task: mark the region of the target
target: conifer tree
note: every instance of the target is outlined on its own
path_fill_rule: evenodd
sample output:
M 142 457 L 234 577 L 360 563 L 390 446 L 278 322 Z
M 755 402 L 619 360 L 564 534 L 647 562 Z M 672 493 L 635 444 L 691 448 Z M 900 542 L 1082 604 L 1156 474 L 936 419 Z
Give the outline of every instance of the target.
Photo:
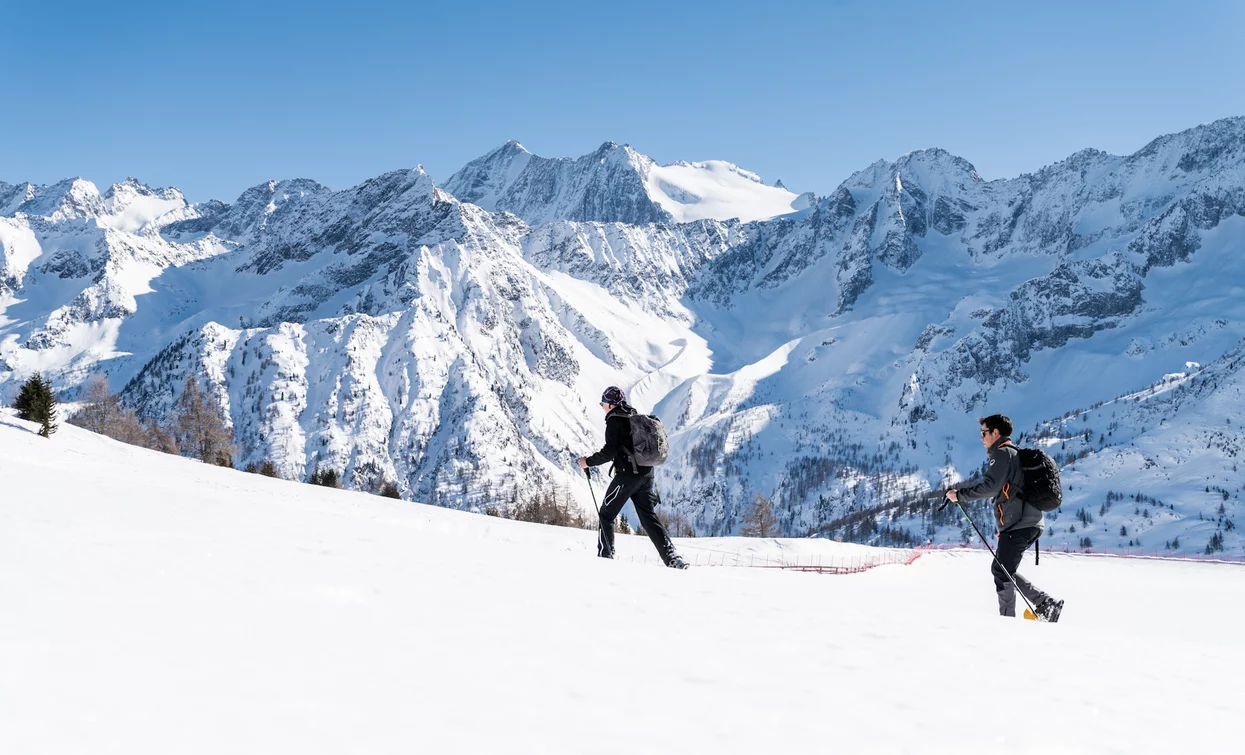
M 40 424 L 39 434 L 44 437 L 48 437 L 58 429 L 57 418 L 57 402 L 52 390 L 51 384 L 42 377 L 41 373 L 36 373 L 21 386 L 18 396 L 14 403 L 20 419 Z
M 25 421 L 32 421 L 32 411 L 35 397 L 43 378 L 37 373 L 21 385 L 17 396 L 13 403 L 19 418 Z
M 389 481 L 385 481 L 381 488 L 380 495 L 383 497 L 395 499 L 400 499 L 400 492 L 396 483 Z
M 37 393 L 32 410 L 32 419 L 40 424 L 41 428 L 39 434 L 47 439 L 58 429 L 57 416 L 57 402 L 50 385 L 46 381 L 41 384 L 41 390 Z

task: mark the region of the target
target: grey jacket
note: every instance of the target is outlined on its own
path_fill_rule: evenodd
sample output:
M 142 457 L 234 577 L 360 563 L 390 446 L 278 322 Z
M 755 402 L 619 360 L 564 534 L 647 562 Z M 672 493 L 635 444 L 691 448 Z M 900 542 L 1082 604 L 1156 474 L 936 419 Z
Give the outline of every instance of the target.
M 999 533 L 1025 528 L 1035 527 L 1040 531 L 1044 529 L 1044 519 L 1043 512 L 1023 502 L 1023 473 L 1016 449 L 1009 438 L 1001 438 L 988 452 L 988 464 L 985 475 L 981 481 L 957 488 L 958 498 L 967 501 L 993 498 L 994 506 L 993 519 Z

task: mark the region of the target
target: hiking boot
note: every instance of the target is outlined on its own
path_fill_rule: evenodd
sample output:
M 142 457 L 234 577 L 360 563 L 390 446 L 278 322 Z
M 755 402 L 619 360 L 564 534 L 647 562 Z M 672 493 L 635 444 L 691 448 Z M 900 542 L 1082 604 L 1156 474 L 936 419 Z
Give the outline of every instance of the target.
M 1040 617 L 1047 622 L 1052 623 L 1056 623 L 1059 619 L 1064 604 L 1064 600 L 1056 600 L 1048 598 L 1037 606 L 1037 612 Z
M 689 565 L 683 560 L 681 556 L 674 556 L 667 564 L 668 568 L 684 570 L 689 568 Z

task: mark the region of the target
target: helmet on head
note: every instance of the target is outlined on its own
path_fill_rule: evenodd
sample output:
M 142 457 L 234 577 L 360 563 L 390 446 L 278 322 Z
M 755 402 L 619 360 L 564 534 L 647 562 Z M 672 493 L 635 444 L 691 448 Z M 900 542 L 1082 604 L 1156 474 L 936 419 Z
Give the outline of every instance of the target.
M 602 393 L 601 402 L 616 405 L 622 404 L 625 400 L 624 392 L 619 388 L 615 386 L 610 386 Z

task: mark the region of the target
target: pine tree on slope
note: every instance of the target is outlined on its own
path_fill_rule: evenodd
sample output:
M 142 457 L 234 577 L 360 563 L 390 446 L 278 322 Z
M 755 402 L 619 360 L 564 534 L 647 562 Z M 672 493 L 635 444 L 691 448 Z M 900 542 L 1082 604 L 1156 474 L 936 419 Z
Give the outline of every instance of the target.
M 37 373 L 22 385 L 14 405 L 18 412 L 19 418 L 40 424 L 39 434 L 44 437 L 48 437 L 57 430 L 57 402 L 50 383 L 44 379 L 40 373 Z

